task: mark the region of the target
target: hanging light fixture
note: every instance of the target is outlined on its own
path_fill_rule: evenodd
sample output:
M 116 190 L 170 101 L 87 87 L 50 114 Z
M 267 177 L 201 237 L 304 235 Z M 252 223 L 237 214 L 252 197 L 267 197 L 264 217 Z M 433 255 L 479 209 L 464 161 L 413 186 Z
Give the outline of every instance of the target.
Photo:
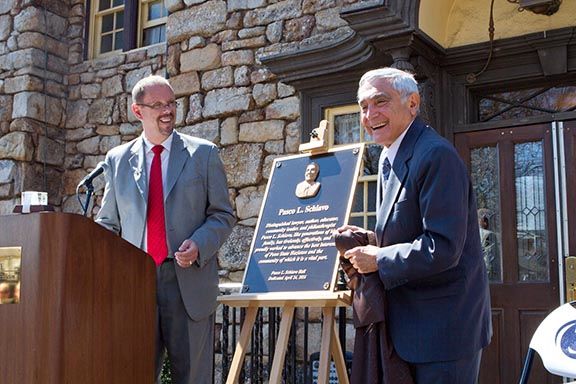
M 539 14 L 545 15 L 549 16 L 557 12 L 563 0 L 508 0 L 508 2 L 518 4 L 518 11 L 528 10 L 534 13 Z

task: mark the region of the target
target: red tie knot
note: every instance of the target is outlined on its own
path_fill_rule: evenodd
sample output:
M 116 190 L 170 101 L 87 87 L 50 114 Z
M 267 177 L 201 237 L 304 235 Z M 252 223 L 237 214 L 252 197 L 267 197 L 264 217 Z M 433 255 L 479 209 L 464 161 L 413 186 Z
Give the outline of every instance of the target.
M 152 149 L 155 155 L 160 155 L 162 152 L 164 148 L 162 145 L 155 145 Z

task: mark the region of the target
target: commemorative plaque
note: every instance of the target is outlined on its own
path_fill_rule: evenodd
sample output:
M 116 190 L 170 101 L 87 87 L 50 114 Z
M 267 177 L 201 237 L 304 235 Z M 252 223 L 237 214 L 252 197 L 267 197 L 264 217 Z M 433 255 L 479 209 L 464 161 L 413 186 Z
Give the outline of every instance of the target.
M 338 252 L 334 244 L 333 231 L 346 223 L 351 209 L 353 194 L 356 185 L 364 147 L 362 144 L 337 148 L 316 155 L 306 154 L 279 158 L 274 161 L 264 200 L 252 244 L 242 286 L 242 293 L 259 293 L 305 291 L 324 291 L 334 290 L 338 265 Z

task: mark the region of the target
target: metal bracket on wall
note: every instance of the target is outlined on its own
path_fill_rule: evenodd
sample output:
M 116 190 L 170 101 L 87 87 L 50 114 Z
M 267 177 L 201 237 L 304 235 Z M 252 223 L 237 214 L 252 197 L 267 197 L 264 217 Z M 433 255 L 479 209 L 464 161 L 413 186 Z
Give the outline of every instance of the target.
M 565 267 L 566 291 L 566 302 L 570 302 L 576 300 L 576 256 L 567 256 L 564 261 Z

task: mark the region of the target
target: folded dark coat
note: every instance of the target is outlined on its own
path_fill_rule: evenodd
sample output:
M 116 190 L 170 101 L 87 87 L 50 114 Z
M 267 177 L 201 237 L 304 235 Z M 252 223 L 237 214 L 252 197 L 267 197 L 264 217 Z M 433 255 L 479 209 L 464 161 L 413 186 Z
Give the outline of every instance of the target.
M 386 316 L 387 308 L 385 291 L 377 272 L 366 274 L 359 273 L 346 258 L 340 257 L 340 263 L 348 279 L 348 287 L 354 291 L 353 302 L 353 320 L 356 331 L 352 367 L 351 384 L 413 384 L 408 365 L 396 353 L 386 330 Z M 336 247 L 342 255 L 346 250 L 359 246 L 368 245 L 370 242 L 367 233 L 347 230 L 335 236 Z

